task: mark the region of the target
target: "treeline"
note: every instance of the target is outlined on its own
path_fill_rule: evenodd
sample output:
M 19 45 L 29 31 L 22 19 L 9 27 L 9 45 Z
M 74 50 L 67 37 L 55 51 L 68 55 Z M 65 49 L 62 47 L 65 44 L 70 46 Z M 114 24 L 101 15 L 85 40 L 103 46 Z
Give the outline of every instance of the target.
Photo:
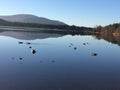
M 93 34 L 99 39 L 103 39 L 109 42 L 120 45 L 120 23 L 114 23 L 116 24 L 111 24 L 104 27 L 100 26 L 97 26 L 97 27 L 93 29 Z
M 93 29 L 93 32 L 96 34 L 102 34 L 111 35 L 115 35 L 116 33 L 116 35 L 120 33 L 120 23 L 114 23 L 116 24 L 111 24 L 104 27 L 100 26 L 97 26 L 97 27 Z

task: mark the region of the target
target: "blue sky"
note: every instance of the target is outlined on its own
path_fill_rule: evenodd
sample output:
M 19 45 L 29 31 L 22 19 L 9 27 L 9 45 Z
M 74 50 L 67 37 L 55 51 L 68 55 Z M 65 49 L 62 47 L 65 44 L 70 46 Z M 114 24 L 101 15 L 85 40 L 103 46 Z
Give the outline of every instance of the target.
M 70 25 L 71 25 L 88 26 L 93 27 L 97 25 L 106 25 L 114 23 L 120 22 L 120 0 L 0 0 L 0 15 L 5 15 L 22 14 L 31 14 L 36 15 L 42 17 L 46 17 L 50 19 L 59 20 L 64 22 Z

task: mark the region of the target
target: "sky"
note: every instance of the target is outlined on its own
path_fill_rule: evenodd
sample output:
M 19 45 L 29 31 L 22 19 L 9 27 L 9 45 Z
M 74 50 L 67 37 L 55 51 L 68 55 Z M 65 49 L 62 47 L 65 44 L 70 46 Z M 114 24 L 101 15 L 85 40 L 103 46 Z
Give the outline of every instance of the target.
M 98 25 L 102 25 L 103 26 L 114 23 L 119 23 L 120 21 L 120 0 L 0 0 L 0 15 L 6 15 L 23 14 L 32 14 L 41 17 L 45 17 L 50 19 L 57 20 L 64 22 L 67 24 L 72 25 L 85 26 L 90 27 L 94 27 Z

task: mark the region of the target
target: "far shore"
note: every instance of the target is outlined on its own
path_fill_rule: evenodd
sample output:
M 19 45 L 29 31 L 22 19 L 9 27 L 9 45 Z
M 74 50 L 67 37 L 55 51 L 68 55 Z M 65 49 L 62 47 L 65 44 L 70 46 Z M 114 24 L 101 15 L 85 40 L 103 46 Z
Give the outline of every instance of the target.
M 53 30 L 57 31 L 55 30 L 59 31 L 63 31 L 65 30 L 55 29 L 43 28 L 38 28 L 26 27 L 14 26 L 0 26 L 0 30 L 4 30 L 11 31 L 9 30 L 14 31 L 35 31 L 46 30 L 55 31 Z
M 89 33 L 80 32 L 82 31 L 78 32 L 80 31 L 71 30 L 67 30 L 57 29 L 43 28 L 37 28 L 27 27 L 13 26 L 0 26 L 0 31 L 15 31 L 28 32 L 34 32 L 47 33 L 56 33 L 65 34 L 69 34 L 73 35 L 78 34 L 82 35 L 85 34 L 85 35 Z

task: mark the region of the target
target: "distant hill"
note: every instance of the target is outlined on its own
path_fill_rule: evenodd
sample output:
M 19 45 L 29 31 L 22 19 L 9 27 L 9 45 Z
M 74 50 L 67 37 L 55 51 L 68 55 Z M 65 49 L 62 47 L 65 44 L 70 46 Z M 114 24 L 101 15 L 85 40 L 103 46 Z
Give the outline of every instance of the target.
M 2 19 L 0 19 L 0 25 L 3 25 L 8 23 L 8 22 Z
M 51 25 L 53 24 L 45 24 L 33 23 L 33 22 L 31 23 L 14 21 L 13 23 L 13 21 L 9 21 L 7 20 L 7 21 L 4 19 L 5 20 L 1 19 L 0 20 L 0 32 L 7 30 L 11 30 L 12 32 L 12 30 L 17 31 L 15 30 L 20 31 L 26 31 L 41 32 L 53 33 L 68 34 L 72 34 L 72 35 L 76 34 L 80 34 L 84 35 L 82 34 L 88 34 L 86 35 L 91 34 L 92 30 L 92 28 L 86 27 L 81 27 L 73 25 L 71 26 L 63 23 L 63 26 L 62 24 L 60 25 L 61 24 L 57 25 L 59 24 L 53 25 L 55 24 Z M 5 18 L 7 19 L 7 17 Z M 57 20 L 56 22 L 58 22 Z
M 52 25 L 68 25 L 60 21 L 52 20 L 42 17 L 34 16 L 36 15 L 22 14 L 17 14 L 19 15 L 14 15 L 4 16 L 0 16 L 0 19 L 2 19 L 6 21 L 13 22 L 27 23 L 35 23 L 39 24 Z

